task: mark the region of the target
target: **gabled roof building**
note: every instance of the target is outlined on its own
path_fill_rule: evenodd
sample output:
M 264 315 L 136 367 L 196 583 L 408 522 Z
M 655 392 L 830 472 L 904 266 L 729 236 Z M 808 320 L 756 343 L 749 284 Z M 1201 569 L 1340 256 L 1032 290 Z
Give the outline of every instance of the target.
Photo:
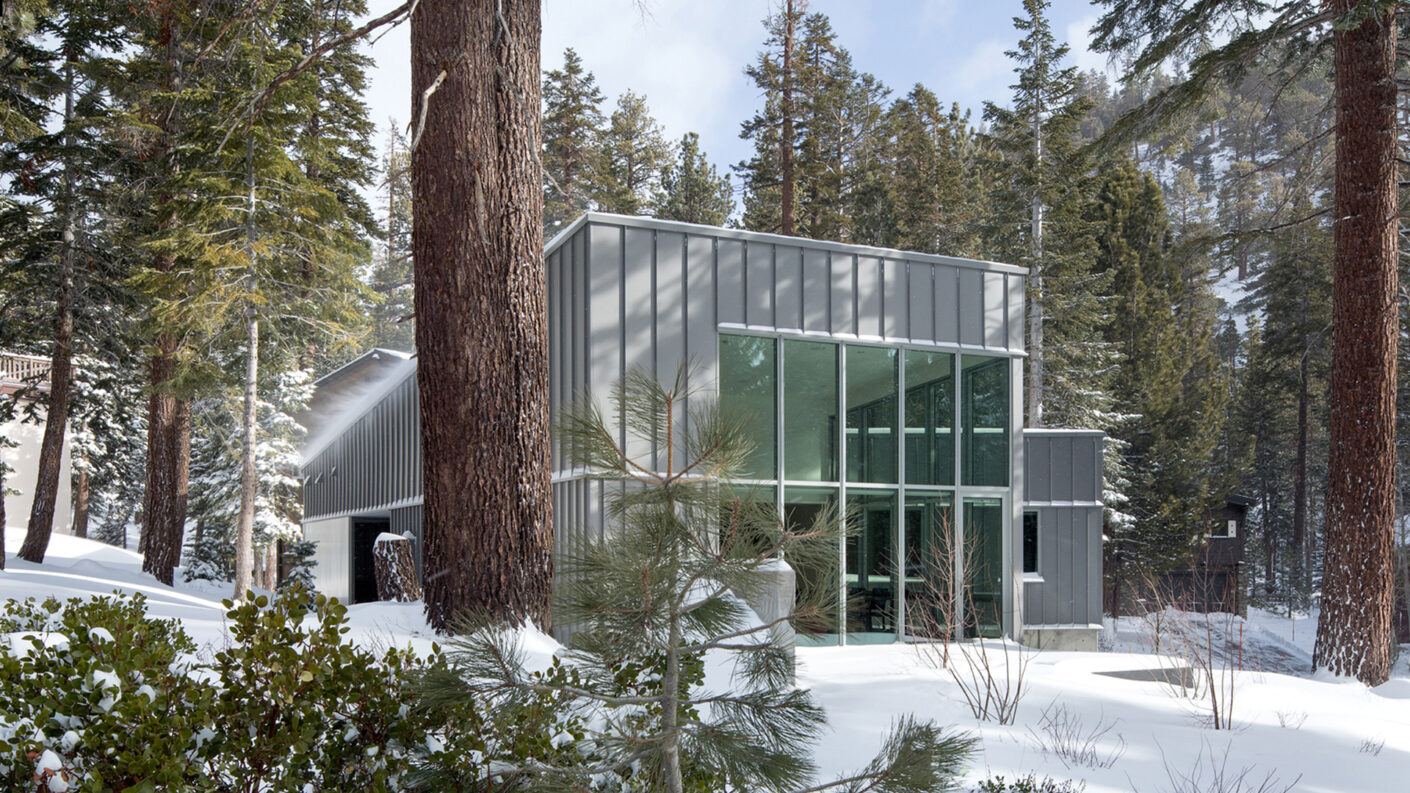
M 898 641 L 936 631 L 933 592 L 950 591 L 974 612 L 959 618 L 974 633 L 1012 636 L 1037 645 L 1095 649 L 1101 618 L 1102 435 L 1094 430 L 1025 430 L 1022 421 L 1025 269 L 1010 265 L 641 218 L 586 213 L 547 245 L 551 412 L 556 416 L 578 394 L 589 393 L 604 403 L 612 385 L 630 368 L 643 367 L 665 380 L 688 360 L 702 393 L 752 421 L 756 445 L 746 480 L 772 493 L 782 519 L 800 524 L 829 505 L 843 507 L 856 523 L 830 569 L 796 570 L 799 586 L 835 587 L 846 607 L 819 640 L 830 643 Z M 305 534 L 319 543 L 317 579 L 325 593 L 352 600 L 375 599 L 370 547 L 381 530 L 420 536 L 421 498 L 420 432 L 414 360 L 401 360 L 336 425 L 314 432 L 304 466 Z M 583 535 L 610 532 L 601 483 L 574 469 L 555 439 L 552 452 L 556 543 L 567 548 Z M 968 548 L 958 559 L 937 565 L 935 548 Z

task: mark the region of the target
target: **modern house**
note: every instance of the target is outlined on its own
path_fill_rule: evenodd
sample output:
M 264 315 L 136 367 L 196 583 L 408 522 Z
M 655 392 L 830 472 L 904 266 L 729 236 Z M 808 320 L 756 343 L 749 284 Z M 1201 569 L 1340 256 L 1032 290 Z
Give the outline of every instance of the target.
M 858 524 L 839 548 L 836 566 L 796 570 L 798 587 L 834 587 L 847 606 L 822 640 L 834 643 L 897 641 L 934 631 L 933 594 L 939 590 L 972 607 L 979 631 L 1048 646 L 1095 648 L 1101 613 L 1102 435 L 1095 431 L 1025 430 L 1022 424 L 1025 269 L 1008 265 L 641 218 L 588 213 L 547 245 L 551 412 L 556 416 L 578 393 L 604 400 L 612 384 L 635 366 L 669 378 L 684 361 L 723 408 L 751 418 L 757 445 L 745 480 L 772 494 L 783 519 L 800 523 L 830 504 L 843 506 Z M 304 470 L 305 534 L 319 543 L 317 576 L 321 590 L 341 598 L 366 599 L 372 541 L 383 529 L 419 537 L 421 518 L 420 434 L 414 359 L 361 395 L 361 402 L 308 445 Z M 602 502 L 605 485 L 572 468 L 556 441 L 552 450 L 556 542 L 561 546 L 611 530 Z M 939 564 L 935 548 L 966 548 Z
M 3 496 L 5 509 L 5 528 L 20 531 L 28 526 L 37 476 L 45 413 L 33 397 L 48 392 L 50 362 L 48 358 L 11 353 L 0 351 L 0 437 L 16 445 L 0 444 L 0 458 L 13 472 L 6 475 L 3 488 L 10 493 Z M 71 504 L 69 434 L 65 433 L 54 516 L 54 530 L 61 533 L 71 531 Z

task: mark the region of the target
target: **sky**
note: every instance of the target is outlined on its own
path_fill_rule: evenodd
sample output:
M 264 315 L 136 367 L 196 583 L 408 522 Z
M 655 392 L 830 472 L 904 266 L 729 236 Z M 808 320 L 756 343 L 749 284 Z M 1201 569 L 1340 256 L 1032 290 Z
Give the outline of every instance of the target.
M 779 0 L 543 0 L 543 68 L 561 67 L 564 48 L 574 48 L 607 97 L 603 110 L 609 112 L 619 94 L 629 89 L 643 95 L 670 140 L 697 131 L 706 154 L 722 170 L 749 157 L 749 143 L 739 138 L 740 123 L 754 114 L 763 99 L 742 70 L 757 57 L 765 37 L 762 19 L 780 5 Z M 953 101 L 972 110 L 977 124 L 985 99 L 1007 105 L 1015 65 L 1003 54 L 1019 40 L 1011 19 L 1022 12 L 1021 0 L 811 0 L 809 10 L 828 14 L 841 46 L 850 51 L 856 68 L 876 76 L 900 96 L 918 82 L 927 85 L 946 106 Z M 375 61 L 365 98 L 384 138 L 391 117 L 404 127 L 410 112 L 409 26 L 404 24 L 386 33 L 367 50 Z M 1106 57 L 1087 50 L 1088 32 L 1102 9 L 1083 0 L 1054 0 L 1048 14 L 1056 36 L 1071 45 L 1073 61 L 1082 69 L 1105 69 Z M 398 0 L 371 0 L 371 15 L 378 15 L 398 5 Z

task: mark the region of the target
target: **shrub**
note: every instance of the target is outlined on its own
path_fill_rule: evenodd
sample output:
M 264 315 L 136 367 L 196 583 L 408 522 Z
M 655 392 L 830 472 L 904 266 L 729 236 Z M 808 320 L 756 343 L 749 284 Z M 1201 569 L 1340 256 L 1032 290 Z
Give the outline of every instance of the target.
M 176 623 L 145 618 L 145 598 L 137 597 L 7 602 L 0 622 L 0 674 L 0 777 L 11 790 L 30 790 L 41 780 L 53 790 L 105 791 L 179 789 L 191 776 L 210 731 L 214 689 L 188 674 L 195 646 Z
M 1025 777 L 1017 778 L 1010 782 L 1000 775 L 983 781 L 974 789 L 976 793 L 1082 793 L 1085 789 L 1085 783 L 1068 780 L 1059 781 L 1048 777 L 1038 778 L 1031 774 Z

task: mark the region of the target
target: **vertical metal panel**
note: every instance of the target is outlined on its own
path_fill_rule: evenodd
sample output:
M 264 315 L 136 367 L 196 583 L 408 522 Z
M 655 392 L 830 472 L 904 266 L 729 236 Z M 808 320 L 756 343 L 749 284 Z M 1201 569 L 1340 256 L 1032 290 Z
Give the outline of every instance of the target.
M 589 224 L 588 282 L 589 310 L 588 388 L 607 421 L 609 430 L 616 431 L 619 425 L 607 399 L 612 384 L 620 378 L 621 352 L 621 229 L 617 226 Z
M 564 250 L 560 249 L 546 257 L 547 316 L 548 330 L 547 342 L 549 365 L 549 416 L 557 416 L 561 413 L 560 391 L 563 368 L 561 360 L 562 346 L 561 342 L 563 314 L 560 303 L 562 286 L 561 269 Z M 554 471 L 562 469 L 561 456 L 557 435 L 550 431 L 550 470 Z
M 684 235 L 672 232 L 659 232 L 656 239 L 655 263 L 656 337 L 656 371 L 661 382 L 672 383 L 677 373 L 685 362 L 686 307 L 682 277 L 684 262 Z M 676 421 L 677 452 L 681 450 L 682 431 L 685 427 L 683 414 L 677 414 Z
M 1085 546 L 1088 574 L 1086 590 L 1086 615 L 1085 619 L 1087 623 L 1100 623 L 1102 619 L 1102 586 L 1103 582 L 1102 567 L 1102 526 L 1103 510 L 1098 507 L 1090 507 L 1086 509 Z
M 873 256 L 855 256 L 853 260 L 855 269 L 857 324 L 855 332 L 858 336 L 879 338 L 885 333 L 884 313 L 884 289 L 882 260 Z
M 1052 436 L 1047 439 L 1050 446 L 1051 464 L 1051 501 L 1073 501 L 1073 439 L 1069 436 Z
M 1099 499 L 1099 494 L 1096 489 L 1096 472 L 1098 465 L 1097 453 L 1098 439 L 1091 436 L 1078 436 L 1072 438 L 1072 475 L 1073 479 L 1072 496 L 1073 501 L 1095 501 Z
M 831 333 L 839 335 L 855 334 L 857 330 L 855 291 L 855 272 L 853 256 L 827 251 L 831 276 L 830 283 L 830 305 Z
M 776 245 L 775 250 L 775 259 L 774 264 L 776 284 L 775 293 L 776 304 L 775 311 L 775 327 L 790 330 L 800 330 L 804 328 L 804 296 L 803 251 L 800 247 L 792 245 Z
M 1058 559 L 1057 589 L 1056 594 L 1057 604 L 1055 622 L 1063 624 L 1071 624 L 1073 615 L 1073 575 L 1072 562 L 1075 550 L 1073 540 L 1073 509 L 1056 510 L 1057 535 L 1058 545 L 1057 551 Z
M 1087 570 L 1087 557 L 1085 543 L 1087 523 L 1085 509 L 1072 509 L 1069 514 L 1068 534 L 1072 543 L 1072 550 L 1069 563 L 1070 571 L 1065 584 L 1068 594 L 1067 598 L 1069 611 L 1067 619 L 1068 623 L 1080 623 L 1086 621 L 1085 607 L 1087 598 L 1086 588 L 1088 579 Z
M 910 302 L 908 298 L 909 284 L 908 267 L 906 261 L 887 259 L 883 261 L 883 304 L 884 318 L 883 335 L 889 339 L 909 339 L 910 322 L 909 317 Z
M 315 588 L 324 595 L 337 598 L 344 603 L 351 600 L 352 579 L 350 566 L 351 528 L 349 519 L 345 517 L 305 522 L 303 526 L 304 539 L 317 543 L 317 551 L 314 557 L 313 575 Z
M 716 277 L 716 315 L 720 323 L 728 323 L 741 324 L 747 321 L 744 310 L 746 285 L 746 273 L 744 259 L 744 243 L 737 240 L 716 240 L 717 252 Z
M 775 275 L 773 261 L 775 246 L 769 243 L 749 242 L 745 244 L 746 267 L 745 272 L 745 321 L 748 325 L 762 327 L 776 327 L 774 299 Z
M 716 347 L 716 276 L 714 239 L 705 236 L 689 235 L 686 240 L 685 287 L 686 322 L 686 352 L 699 382 L 691 384 L 706 393 L 714 390 L 716 383 L 716 362 L 718 354 Z
M 1040 588 L 1043 596 L 1042 611 L 1034 615 L 1035 621 L 1045 624 L 1053 624 L 1057 622 L 1057 604 L 1055 595 L 1060 574 L 1059 544 L 1057 516 L 1058 510 L 1051 508 L 1041 508 L 1039 512 L 1040 567 L 1044 580 Z
M 978 346 L 984 344 L 983 309 L 983 274 L 979 271 L 967 269 L 959 269 L 958 307 L 959 311 L 959 343 Z
M 952 344 L 960 342 L 959 268 L 936 265 L 934 272 L 934 282 L 935 290 L 934 307 L 936 327 L 935 341 Z
M 1007 274 L 1005 278 L 1008 291 L 1007 309 L 1008 313 L 1008 345 L 1011 350 L 1025 350 L 1025 277 L 1015 274 Z
M 622 358 L 621 374 L 631 369 L 642 368 L 650 375 L 657 376 L 655 370 L 655 296 L 653 292 L 654 266 L 654 231 L 628 227 L 624 231 L 624 248 L 622 264 L 622 301 L 619 315 L 622 325 Z M 632 427 L 623 427 L 624 448 L 628 455 L 648 466 L 654 464 L 652 444 L 647 440 L 635 435 Z
M 831 328 L 830 317 L 831 311 L 830 288 L 832 279 L 827 251 L 804 248 L 801 256 L 802 330 L 813 332 L 829 332 Z
M 1025 434 L 1026 455 L 1025 460 L 1027 471 L 1025 478 L 1025 499 L 1029 501 L 1053 501 L 1051 477 L 1052 462 L 1050 437 L 1046 436 L 1035 437 Z
M 908 327 L 905 334 L 907 338 L 918 341 L 932 341 L 936 339 L 936 324 L 938 319 L 935 304 L 934 266 L 926 263 L 910 262 L 908 269 Z
M 1001 349 L 1008 345 L 1006 291 L 1003 273 L 983 272 L 984 346 Z

